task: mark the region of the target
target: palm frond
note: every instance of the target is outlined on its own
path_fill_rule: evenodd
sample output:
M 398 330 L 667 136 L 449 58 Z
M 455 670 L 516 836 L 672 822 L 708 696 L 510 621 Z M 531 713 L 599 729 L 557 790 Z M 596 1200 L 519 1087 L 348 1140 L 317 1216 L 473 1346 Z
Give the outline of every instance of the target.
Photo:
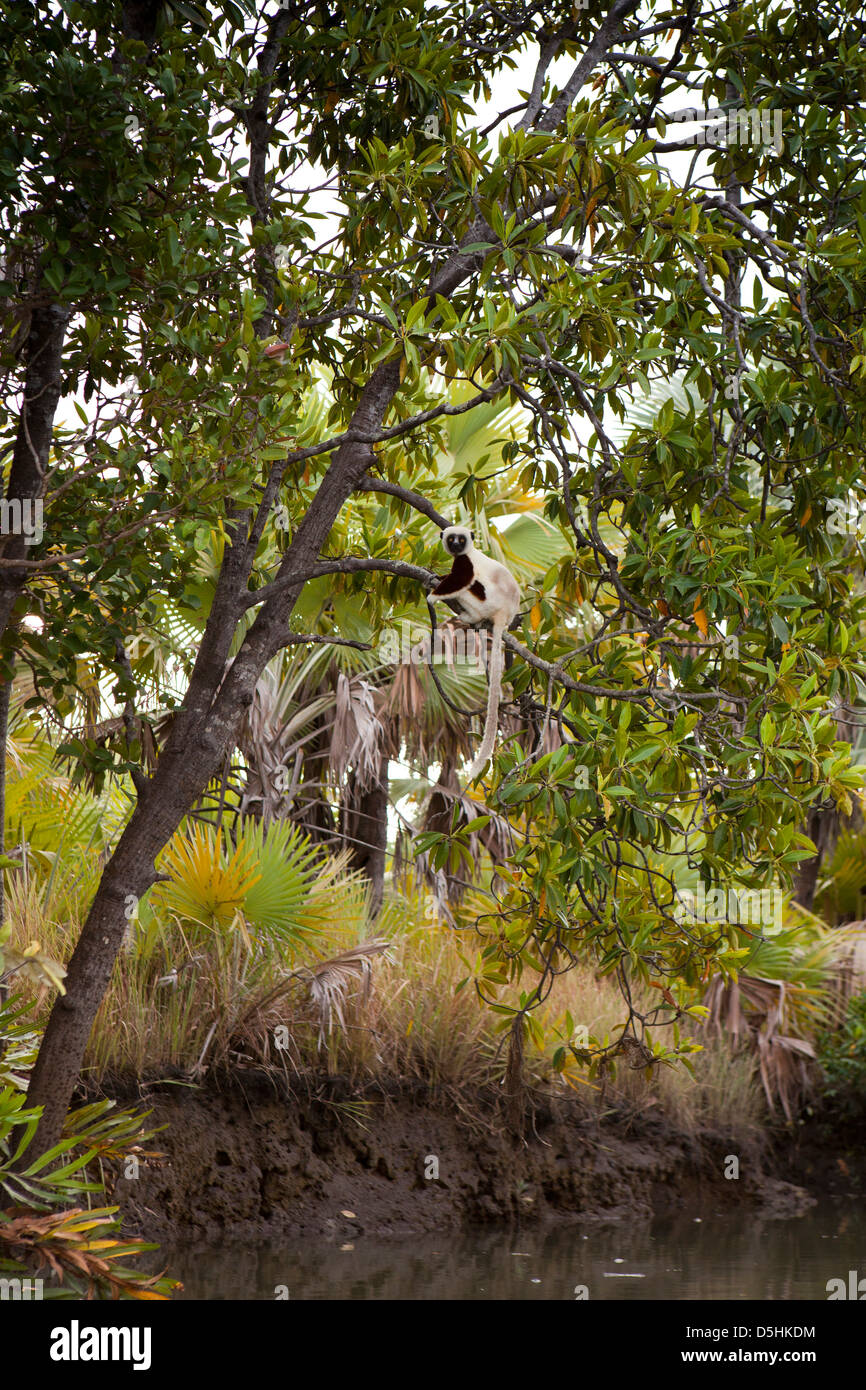
M 346 1029 L 345 1009 L 348 999 L 358 993 L 364 1002 L 369 996 L 372 979 L 372 957 L 387 952 L 388 942 L 380 937 L 363 942 L 340 954 L 316 963 L 304 973 L 309 982 L 310 997 L 318 1016 L 319 1029 L 318 1046 L 322 1047 L 337 1025 L 342 1032 Z M 360 987 L 350 995 L 353 986 Z
M 362 790 L 375 784 L 378 777 L 381 760 L 381 750 L 385 732 L 383 723 L 376 713 L 376 693 L 374 687 L 364 679 L 349 680 L 340 672 L 337 682 L 335 718 L 331 741 L 330 762 L 338 781 L 344 781 L 350 764 L 354 772 L 358 789 Z

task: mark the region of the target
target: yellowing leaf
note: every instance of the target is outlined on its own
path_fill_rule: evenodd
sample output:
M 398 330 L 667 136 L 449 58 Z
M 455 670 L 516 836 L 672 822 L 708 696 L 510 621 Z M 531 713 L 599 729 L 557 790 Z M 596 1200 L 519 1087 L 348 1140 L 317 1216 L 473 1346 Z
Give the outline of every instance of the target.
M 590 248 L 593 249 L 597 231 L 597 225 L 595 214 L 599 199 L 597 195 L 593 193 L 586 204 L 585 215 L 585 220 L 590 238 Z
M 463 167 L 467 182 L 471 182 L 473 169 L 473 160 L 470 152 L 465 146 L 455 145 L 454 149 Z
M 55 988 L 62 994 L 66 993 L 63 981 L 67 972 L 62 964 L 42 950 L 39 942 L 32 942 L 25 950 L 21 951 L 10 945 L 4 945 L 4 962 L 6 970 L 11 970 L 22 979 L 27 979 L 39 985 L 47 984 Z

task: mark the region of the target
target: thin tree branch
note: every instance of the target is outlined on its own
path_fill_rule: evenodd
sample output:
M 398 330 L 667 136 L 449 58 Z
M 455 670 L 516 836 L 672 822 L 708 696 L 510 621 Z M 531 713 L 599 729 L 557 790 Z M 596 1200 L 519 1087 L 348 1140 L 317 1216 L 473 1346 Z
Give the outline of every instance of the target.
M 438 577 L 431 572 L 405 562 L 367 557 L 347 556 L 318 562 L 305 569 L 286 573 L 255 591 L 242 596 L 238 603 L 238 611 L 242 612 L 279 597 L 286 592 L 308 581 L 328 574 L 341 573 L 345 574 L 368 571 L 389 573 L 395 576 L 415 580 L 429 587 L 434 587 Z
M 422 495 L 367 473 L 363 475 L 358 484 L 356 491 L 375 492 L 397 497 L 415 510 L 431 519 L 442 530 L 452 524 L 447 518 L 437 511 L 435 507 Z
M 311 644 L 338 645 L 364 651 L 373 650 L 372 644 L 354 640 L 344 639 L 333 636 L 290 632 L 285 636 L 286 645 L 299 644 Z

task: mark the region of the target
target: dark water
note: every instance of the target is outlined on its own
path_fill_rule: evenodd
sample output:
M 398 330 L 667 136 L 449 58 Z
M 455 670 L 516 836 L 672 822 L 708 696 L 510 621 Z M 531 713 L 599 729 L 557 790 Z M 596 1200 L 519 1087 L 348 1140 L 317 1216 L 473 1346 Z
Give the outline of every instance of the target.
M 866 1211 L 851 1208 L 823 1206 L 785 1220 L 761 1220 L 746 1210 L 741 1216 L 674 1217 L 643 1223 L 579 1229 L 554 1228 L 515 1234 L 493 1229 L 398 1239 L 358 1236 L 345 1242 L 309 1239 L 251 1246 L 162 1249 L 161 1259 L 186 1287 L 181 1297 L 200 1299 L 275 1299 L 279 1287 L 290 1299 L 403 1300 L 448 1299 L 470 1300 L 575 1299 L 580 1286 L 586 1286 L 590 1300 L 694 1300 L 699 1299 L 826 1300 L 828 1279 L 847 1279 L 851 1269 L 866 1277 Z

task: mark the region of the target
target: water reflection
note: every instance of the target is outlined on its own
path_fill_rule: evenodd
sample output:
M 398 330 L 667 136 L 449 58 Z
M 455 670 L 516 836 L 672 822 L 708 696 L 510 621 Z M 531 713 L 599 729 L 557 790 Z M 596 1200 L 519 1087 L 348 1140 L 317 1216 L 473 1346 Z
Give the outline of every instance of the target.
M 574 1299 L 584 1285 L 591 1300 L 698 1299 L 825 1300 L 827 1279 L 847 1276 L 851 1268 L 866 1276 L 866 1217 L 862 1212 L 822 1206 L 793 1219 L 761 1221 L 752 1212 L 696 1220 L 679 1216 L 649 1223 L 587 1228 L 549 1228 L 510 1233 L 499 1228 L 392 1240 L 359 1235 L 349 1242 L 297 1240 L 251 1246 L 181 1247 L 161 1250 L 161 1263 L 168 1259 L 170 1272 L 184 1281 L 186 1299 L 274 1299 L 277 1286 L 283 1286 L 291 1299 L 403 1300 Z

